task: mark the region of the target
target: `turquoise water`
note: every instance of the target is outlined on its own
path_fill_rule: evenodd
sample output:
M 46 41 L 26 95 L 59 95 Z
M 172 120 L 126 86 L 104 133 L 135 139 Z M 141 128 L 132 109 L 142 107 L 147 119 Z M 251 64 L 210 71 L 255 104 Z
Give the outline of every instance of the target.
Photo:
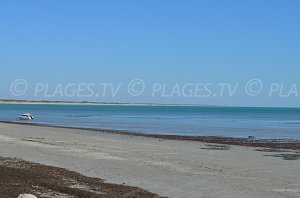
M 198 135 L 242 137 L 254 136 L 258 138 L 271 138 L 300 139 L 300 109 L 296 108 L 250 108 L 228 107 L 202 107 L 180 106 L 175 107 L 171 106 L 91 106 L 69 105 L 0 105 L 0 120 L 7 121 L 18 121 L 17 116 L 24 113 L 32 113 L 36 120 L 22 122 L 29 122 L 52 125 L 102 129 L 122 130 L 146 133 L 172 134 L 181 135 Z

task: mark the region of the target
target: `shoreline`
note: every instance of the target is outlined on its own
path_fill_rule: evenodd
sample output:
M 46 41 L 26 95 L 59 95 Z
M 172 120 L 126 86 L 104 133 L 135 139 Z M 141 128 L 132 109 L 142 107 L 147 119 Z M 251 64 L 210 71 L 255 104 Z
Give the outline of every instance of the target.
M 244 105 L 238 106 L 240 105 L 234 106 L 225 105 L 207 104 L 178 104 L 150 103 L 129 103 L 123 102 L 125 103 L 119 102 L 101 102 L 81 101 L 77 101 L 79 102 L 73 101 L 31 101 L 23 100 L 25 101 L 19 100 L 1 100 L 0 98 L 0 105 L 73 105 L 78 106 L 76 105 L 83 106 L 136 106 L 163 107 L 208 107 L 229 108 L 268 108 L 289 109 L 300 109 L 300 107 L 296 106 L 242 106 Z
M 266 139 L 244 138 L 227 137 L 215 136 L 194 136 L 174 135 L 152 134 L 143 133 L 137 132 L 133 132 L 122 130 L 97 129 L 93 128 L 75 127 L 63 126 L 59 126 L 44 124 L 32 123 L 28 123 L 9 121 L 0 121 L 0 123 L 13 124 L 23 125 L 36 126 L 47 127 L 52 128 L 75 129 L 91 131 L 96 132 L 113 134 L 120 135 L 133 136 L 151 138 L 166 140 L 190 141 L 206 143 L 224 144 L 229 145 L 233 145 L 251 147 L 261 147 L 279 149 L 287 149 L 300 150 L 300 140 L 296 139 Z
M 212 105 L 190 104 L 173 104 L 145 103 L 128 103 L 100 102 L 82 102 L 62 101 L 6 101 L 0 100 L 0 105 L 47 105 L 73 105 L 92 106 L 145 106 L 170 107 L 176 106 L 181 107 L 179 106 L 186 107 L 192 106 L 190 107 L 220 107 L 222 106 Z

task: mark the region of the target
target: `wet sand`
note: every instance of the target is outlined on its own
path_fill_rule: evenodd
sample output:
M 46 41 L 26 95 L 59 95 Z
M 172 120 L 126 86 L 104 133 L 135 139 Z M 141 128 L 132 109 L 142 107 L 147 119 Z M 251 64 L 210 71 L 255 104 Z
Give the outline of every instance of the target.
M 206 143 L 226 144 L 229 145 L 236 145 L 252 147 L 263 147 L 270 148 L 287 149 L 300 150 L 300 140 L 294 139 L 256 139 L 255 137 L 245 138 L 224 137 L 216 136 L 197 136 L 175 135 L 149 134 L 126 131 L 116 130 L 107 130 L 91 128 L 70 127 L 60 126 L 53 126 L 45 124 L 19 122 L 15 121 L 0 121 L 0 123 L 17 124 L 23 125 L 38 126 L 59 128 L 68 129 L 81 129 L 81 130 L 105 133 L 117 134 L 122 135 L 137 136 L 153 138 L 165 140 L 177 140 L 194 141 Z
M 271 142 L 273 146 L 265 143 L 260 145 L 250 143 L 238 145 L 229 141 L 220 141 L 215 138 L 198 140 L 198 141 L 177 140 L 161 137 L 145 137 L 141 136 L 107 133 L 98 131 L 39 126 L 35 126 L 16 124 L 0 123 L 0 156 L 21 158 L 25 160 L 75 171 L 89 177 L 95 177 L 105 179 L 108 183 L 123 184 L 140 187 L 161 196 L 176 197 L 287 197 L 300 197 L 300 177 L 299 142 L 288 143 L 280 142 Z M 244 140 L 250 142 L 262 143 L 255 140 Z M 289 144 L 294 146 L 283 146 Z

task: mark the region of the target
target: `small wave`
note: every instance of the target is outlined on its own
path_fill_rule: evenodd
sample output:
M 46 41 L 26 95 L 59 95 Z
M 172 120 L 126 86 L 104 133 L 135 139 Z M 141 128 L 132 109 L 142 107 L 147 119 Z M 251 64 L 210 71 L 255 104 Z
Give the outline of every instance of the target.
M 283 124 L 297 125 L 300 125 L 300 121 L 291 121 L 287 122 L 283 122 Z

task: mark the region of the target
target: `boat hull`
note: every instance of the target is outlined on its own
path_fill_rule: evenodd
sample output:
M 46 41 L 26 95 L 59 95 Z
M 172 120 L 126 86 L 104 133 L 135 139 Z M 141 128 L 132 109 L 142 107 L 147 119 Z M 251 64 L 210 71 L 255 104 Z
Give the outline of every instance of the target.
M 33 118 L 20 116 L 18 118 L 21 120 L 33 120 Z

